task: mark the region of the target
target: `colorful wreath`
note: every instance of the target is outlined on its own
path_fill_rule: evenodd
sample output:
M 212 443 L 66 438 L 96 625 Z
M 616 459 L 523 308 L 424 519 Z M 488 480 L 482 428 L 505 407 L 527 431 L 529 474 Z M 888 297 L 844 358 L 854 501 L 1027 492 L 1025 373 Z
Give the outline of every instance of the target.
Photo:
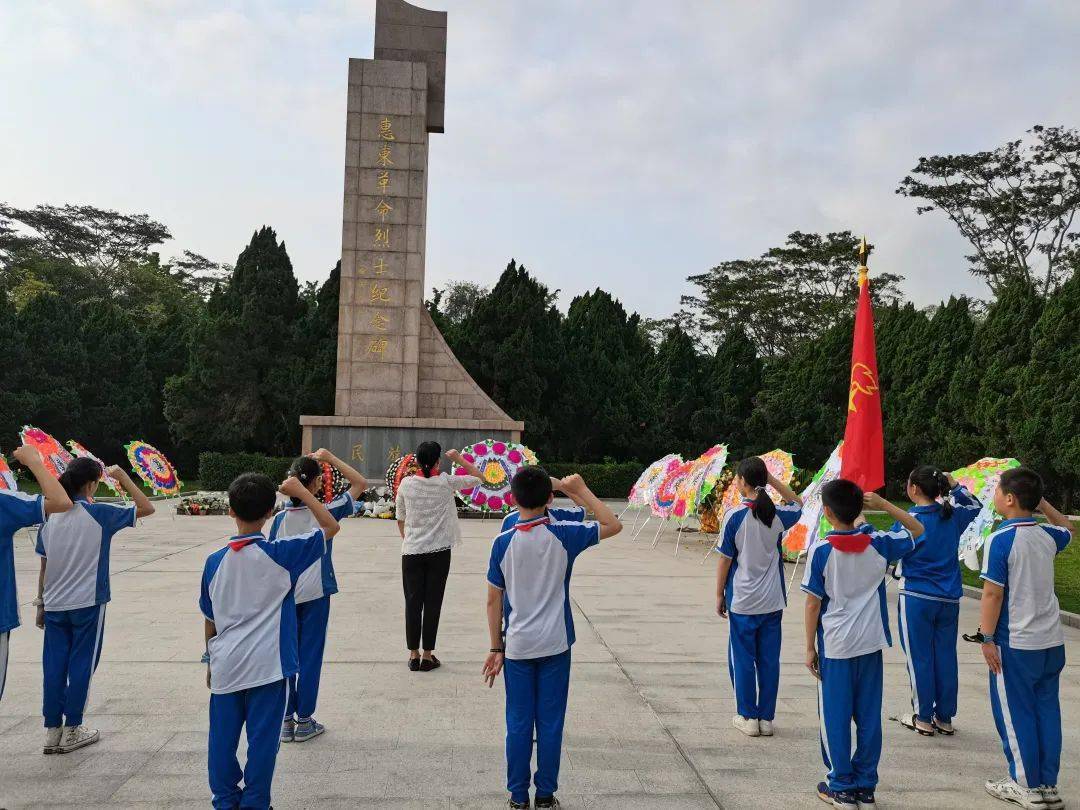
M 321 462 L 322 477 L 321 498 L 324 504 L 329 504 L 349 489 L 349 482 L 339 470 L 327 462 Z
M 183 485 L 174 467 L 162 453 L 146 442 L 137 440 L 126 444 L 125 449 L 129 460 L 134 470 L 153 492 L 166 495 L 175 495 L 179 493 Z
M 785 484 L 790 481 L 794 471 L 793 456 L 780 448 L 758 456 L 764 461 L 770 475 Z M 733 478 L 723 495 L 721 514 L 725 514 L 729 510 L 739 505 L 741 498 Z M 780 503 L 781 495 L 770 487 L 768 493 L 774 502 Z
M 397 493 L 401 483 L 406 477 L 419 473 L 419 466 L 416 461 L 414 454 L 409 453 L 395 459 L 388 468 L 385 479 L 391 499 L 396 499 Z
M 628 498 L 631 504 L 637 506 L 646 506 L 650 504 L 656 487 L 665 475 L 671 462 L 676 458 L 681 464 L 681 458 L 676 454 L 669 454 L 651 463 L 642 473 L 631 489 Z
M 0 490 L 18 491 L 17 483 L 14 475 L 2 453 L 0 453 Z
M 666 520 L 671 516 L 675 506 L 678 487 L 690 473 L 694 465 L 693 461 L 681 462 L 677 464 L 670 464 L 667 472 L 656 489 L 652 504 L 652 514 Z
M 460 491 L 460 495 L 469 508 L 485 512 L 506 512 L 515 505 L 510 488 L 511 480 L 519 468 L 537 464 L 536 454 L 524 445 L 489 439 L 463 448 L 462 456 L 465 460 L 475 464 L 481 471 L 481 486 Z M 454 464 L 453 475 L 467 475 L 464 468 Z
M 695 460 L 689 473 L 679 485 L 676 491 L 676 498 L 672 513 L 675 517 L 684 518 L 694 514 L 702 500 L 710 493 L 722 474 L 727 460 L 728 450 L 726 445 L 718 444 L 709 449 Z
M 75 457 L 80 458 L 88 458 L 97 463 L 101 470 L 101 483 L 105 484 L 112 492 L 121 497 L 125 497 L 125 493 L 117 480 L 108 473 L 108 469 L 102 460 L 78 442 L 74 440 L 69 440 L 67 444 Z
M 1000 516 L 993 504 L 993 494 L 1002 473 L 1008 469 L 1020 466 L 1019 461 L 1013 458 L 994 458 L 989 457 L 981 459 L 966 467 L 954 471 L 951 476 L 982 502 L 982 507 L 976 517 L 968 526 L 960 537 L 958 555 L 971 570 L 977 570 L 979 566 L 978 552 L 992 532 L 994 523 Z
M 26 424 L 20 432 L 20 437 L 23 444 L 31 446 L 37 449 L 43 460 L 46 468 L 54 477 L 59 478 L 73 459 L 72 455 L 51 435 L 40 429 Z

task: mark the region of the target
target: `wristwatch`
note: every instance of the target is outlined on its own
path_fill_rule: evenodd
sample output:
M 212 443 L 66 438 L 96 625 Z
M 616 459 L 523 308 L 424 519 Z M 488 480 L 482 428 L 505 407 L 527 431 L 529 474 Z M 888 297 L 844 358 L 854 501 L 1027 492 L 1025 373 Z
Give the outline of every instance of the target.
M 490 650 L 489 648 L 489 653 L 497 653 L 502 654 L 506 653 L 504 648 L 491 648 Z

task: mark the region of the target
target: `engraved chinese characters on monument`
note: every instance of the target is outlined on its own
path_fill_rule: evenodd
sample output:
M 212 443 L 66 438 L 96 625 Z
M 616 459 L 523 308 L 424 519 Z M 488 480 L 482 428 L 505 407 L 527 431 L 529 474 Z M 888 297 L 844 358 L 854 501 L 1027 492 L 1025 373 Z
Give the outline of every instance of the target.
M 444 118 L 447 14 L 415 7 L 400 0 L 376 0 L 375 59 L 349 59 L 336 394 L 334 416 L 302 416 L 305 449 L 325 445 L 346 454 L 359 444 L 368 449 L 365 458 L 379 460 L 396 447 L 414 447 L 420 439 L 436 439 L 448 447 L 488 436 L 517 441 L 525 425 L 508 417 L 476 384 L 453 355 L 424 307 L 428 150 L 428 134 L 444 132 Z M 373 468 L 365 473 L 383 473 Z

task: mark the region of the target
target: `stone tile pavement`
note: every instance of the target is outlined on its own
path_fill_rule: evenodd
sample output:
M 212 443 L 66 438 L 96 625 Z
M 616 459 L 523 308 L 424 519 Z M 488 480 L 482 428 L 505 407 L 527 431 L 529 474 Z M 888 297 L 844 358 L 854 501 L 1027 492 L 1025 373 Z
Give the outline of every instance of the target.
M 801 662 L 801 595 L 796 592 L 786 616 L 780 706 L 775 738 L 749 740 L 730 728 L 734 704 L 726 667 L 726 625 L 713 614 L 714 560 L 699 566 L 705 547 L 691 543 L 675 558 L 671 532 L 654 551 L 645 536 L 635 542 L 626 533 L 583 555 L 575 569 L 572 592 L 577 631 L 560 796 L 567 808 L 814 808 L 822 806 L 812 791 L 823 770 L 818 749 L 815 689 Z M 273 795 L 276 808 L 497 808 L 504 803 L 502 688 L 485 689 L 478 673 L 487 644 L 483 610 L 487 554 L 495 523 L 463 520 L 465 544 L 455 553 L 438 647 L 445 667 L 433 673 L 410 673 L 405 669 L 398 533 L 392 521 L 348 520 L 334 548 L 342 592 L 333 598 L 330 633 L 318 715 L 329 731 L 316 740 L 282 747 Z M 12 634 L 10 675 L 0 710 L 0 808 L 128 808 L 209 806 L 205 764 L 207 697 L 201 664 L 202 622 L 196 603 L 203 560 L 231 532 L 228 518 L 157 515 L 117 537 L 112 555 L 113 601 L 109 606 L 101 665 L 93 684 L 86 722 L 102 730 L 101 743 L 63 757 L 41 755 L 41 633 L 29 622 Z M 884 808 L 991 808 L 999 805 L 982 793 L 982 781 L 1003 772 L 1003 759 L 989 712 L 984 666 L 976 646 L 962 645 L 959 735 L 927 740 L 886 721 L 879 804 Z M 1065 739 L 1061 786 L 1069 806 L 1080 806 L 1080 666 L 1068 666 L 1062 685 Z M 886 716 L 908 709 L 907 676 L 898 648 L 886 655 Z M 22 532 L 16 540 L 17 568 L 25 622 L 38 566 L 28 536 Z M 962 627 L 977 626 L 977 602 L 964 600 Z M 1071 653 L 1080 631 L 1066 629 Z

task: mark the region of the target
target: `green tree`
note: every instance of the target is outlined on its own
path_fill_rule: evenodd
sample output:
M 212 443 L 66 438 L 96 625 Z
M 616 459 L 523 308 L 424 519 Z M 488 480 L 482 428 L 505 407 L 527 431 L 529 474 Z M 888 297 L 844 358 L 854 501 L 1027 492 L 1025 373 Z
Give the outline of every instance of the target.
M 475 310 L 480 301 L 490 293 L 488 288 L 470 281 L 451 281 L 441 288 L 434 288 L 432 299 L 426 302 L 430 314 L 448 342 L 452 340 L 452 331 L 461 325 Z
M 645 411 L 647 391 L 643 375 L 653 352 L 642 337 L 639 316 L 627 314 L 621 303 L 606 292 L 598 289 L 575 298 L 570 305 L 562 330 L 568 357 L 564 373 L 557 382 L 559 400 L 557 442 L 559 459 L 566 461 L 599 461 L 607 457 L 626 459 L 641 457 L 651 449 L 643 440 L 647 421 Z
M 682 301 L 687 317 L 694 320 L 702 332 L 721 335 L 736 323 L 745 331 L 762 356 L 774 356 L 790 352 L 797 345 L 818 336 L 853 310 L 857 291 L 857 277 L 855 272 L 857 239 L 849 230 L 822 235 L 797 232 L 789 234 L 784 245 L 770 249 L 759 258 L 724 261 L 706 273 L 687 278 L 701 290 L 697 296 L 684 296 Z M 901 276 L 875 272 L 871 289 L 876 305 L 887 304 L 899 299 Z
M 982 278 L 997 293 L 1012 279 L 1032 285 L 1044 297 L 1071 273 L 1070 258 L 1076 253 L 1078 234 L 1074 226 L 1080 206 L 1080 132 L 1062 127 L 1036 126 L 1028 131 L 1028 139 L 1011 141 L 992 150 L 966 154 L 921 157 L 912 172 L 901 181 L 896 193 L 927 202 L 916 209 L 920 215 L 937 209 L 947 215 L 975 251 L 968 258 L 971 273 Z
M 752 343 L 741 329 L 733 328 L 724 335 L 713 355 L 704 361 L 702 375 L 702 406 L 690 417 L 691 428 L 705 447 L 718 443 L 727 443 L 732 459 L 747 455 L 747 448 L 750 444 L 745 427 L 754 406 L 754 399 L 762 386 L 763 366 Z
M 671 327 L 658 347 L 650 369 L 649 380 L 652 389 L 651 418 L 651 438 L 654 448 L 652 456 L 657 457 L 670 452 L 678 452 L 685 458 L 695 457 L 709 447 L 694 428 L 692 422 L 694 415 L 700 411 L 705 400 L 702 389 L 702 362 L 691 337 L 677 325 Z

